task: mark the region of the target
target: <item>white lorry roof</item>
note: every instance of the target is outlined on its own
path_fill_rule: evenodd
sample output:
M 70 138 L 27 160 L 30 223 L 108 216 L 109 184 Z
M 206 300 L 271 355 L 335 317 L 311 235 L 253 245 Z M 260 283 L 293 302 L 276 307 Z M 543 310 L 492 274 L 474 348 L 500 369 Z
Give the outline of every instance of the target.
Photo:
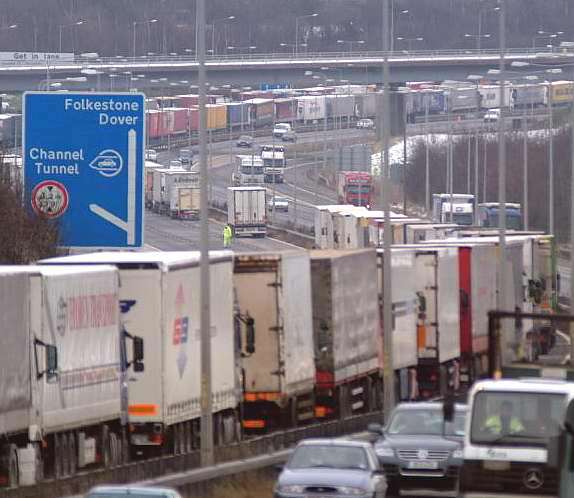
M 155 264 L 166 269 L 172 266 L 184 264 L 193 265 L 199 264 L 200 260 L 200 251 L 178 251 L 156 252 L 122 252 L 106 251 L 47 259 L 40 262 L 43 264 L 48 264 L 52 265 L 63 264 L 110 264 L 120 265 L 125 264 Z M 215 262 L 228 260 L 233 257 L 232 251 L 210 251 L 210 262 Z
M 59 276 L 75 274 L 79 272 L 84 273 L 96 273 L 106 269 L 115 270 L 116 268 L 110 264 L 103 264 L 96 267 L 89 268 L 80 264 L 75 265 L 57 266 L 24 265 L 0 265 L 0 274 L 6 275 L 9 274 L 21 273 L 41 275 L 46 276 Z
M 228 187 L 228 190 L 235 191 L 266 191 L 265 187 L 251 186 L 239 186 L 237 187 Z

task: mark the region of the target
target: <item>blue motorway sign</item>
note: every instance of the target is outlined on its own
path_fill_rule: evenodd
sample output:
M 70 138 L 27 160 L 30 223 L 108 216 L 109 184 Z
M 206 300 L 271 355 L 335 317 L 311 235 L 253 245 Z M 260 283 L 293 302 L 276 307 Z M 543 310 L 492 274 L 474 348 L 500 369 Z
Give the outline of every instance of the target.
M 89 93 L 29 92 L 24 95 L 23 122 L 23 153 L 25 173 L 25 190 L 30 207 L 39 215 L 56 220 L 60 226 L 62 247 L 139 247 L 143 245 L 143 203 L 145 128 L 144 95 L 135 93 Z

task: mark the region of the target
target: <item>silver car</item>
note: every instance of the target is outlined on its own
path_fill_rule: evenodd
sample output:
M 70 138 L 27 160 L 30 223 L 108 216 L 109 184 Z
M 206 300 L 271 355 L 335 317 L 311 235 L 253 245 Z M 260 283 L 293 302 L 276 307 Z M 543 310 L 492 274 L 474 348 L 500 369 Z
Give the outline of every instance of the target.
M 375 451 L 384 470 L 387 481 L 389 497 L 399 496 L 401 492 L 411 495 L 414 491 L 426 496 L 425 492 L 438 493 L 447 496 L 456 496 L 460 468 L 463 460 L 463 445 L 464 427 L 467 407 L 460 404 L 455 405 L 455 415 L 452 423 L 444 423 L 442 407 L 442 403 L 418 402 L 399 404 L 392 413 L 388 423 L 384 428 L 378 424 L 369 424 L 369 431 L 378 434 L 378 438 L 374 445 Z
M 385 498 L 386 492 L 386 482 L 372 446 L 368 442 L 337 439 L 310 439 L 299 443 L 281 473 L 276 484 L 273 498 L 346 498 L 350 497 L 359 498 Z

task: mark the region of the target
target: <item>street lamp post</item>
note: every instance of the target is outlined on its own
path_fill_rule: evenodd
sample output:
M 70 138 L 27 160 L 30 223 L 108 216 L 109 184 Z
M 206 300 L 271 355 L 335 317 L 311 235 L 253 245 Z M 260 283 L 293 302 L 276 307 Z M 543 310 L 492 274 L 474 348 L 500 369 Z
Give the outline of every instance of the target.
M 133 29 L 132 51 L 132 55 L 135 59 L 136 55 L 136 31 L 137 25 L 147 24 L 146 25 L 152 24 L 158 22 L 158 19 L 153 19 L 141 21 L 135 21 L 132 23 Z
M 465 33 L 465 38 L 476 38 L 477 50 L 481 50 L 481 40 L 484 39 L 488 39 L 492 36 L 489 33 L 485 34 L 475 34 Z
M 554 142 L 553 137 L 554 133 L 552 97 L 553 87 L 553 74 L 559 74 L 563 71 L 559 68 L 547 69 L 546 72 L 549 76 L 548 91 L 548 105 L 549 141 L 549 209 L 549 234 L 554 235 Z
M 65 25 L 59 25 L 59 53 L 62 53 L 62 35 L 63 29 L 68 28 L 68 27 L 72 28 L 75 26 L 77 26 L 85 24 L 86 22 L 85 20 L 81 20 L 79 21 Z
M 340 44 L 349 44 L 349 52 L 352 52 L 353 50 L 353 44 L 357 44 L 361 45 L 365 44 L 365 40 L 337 40 L 337 43 Z
M 479 127 L 477 123 L 475 131 L 475 145 L 474 156 L 475 154 L 474 163 L 474 204 L 473 208 L 474 216 L 474 224 L 478 226 L 478 206 L 479 184 Z M 479 83 L 482 78 L 480 75 L 469 75 L 466 79 L 476 82 L 476 118 L 478 121 L 480 114 L 480 104 Z
M 477 50 L 481 50 L 481 42 L 483 37 L 482 34 L 482 21 L 483 13 L 487 12 L 488 11 L 494 11 L 498 12 L 500 11 L 500 7 L 496 6 L 498 7 L 490 8 L 479 8 L 478 16 L 477 45 Z
M 296 17 L 295 42 L 295 56 L 299 55 L 298 54 L 299 41 L 298 37 L 299 27 L 299 21 L 300 19 L 316 17 L 319 15 L 316 13 L 312 13 L 314 14 L 310 14 Z
M 404 41 L 406 42 L 408 47 L 408 51 L 411 52 L 412 50 L 412 44 L 415 42 L 420 42 L 424 41 L 424 37 L 418 37 L 408 38 L 401 36 L 398 37 L 396 37 L 397 42 L 398 41 Z
M 212 34 L 211 47 L 211 53 L 214 57 L 216 55 L 215 40 L 215 28 L 217 23 L 220 22 L 230 21 L 235 19 L 235 15 L 231 15 L 226 17 L 212 20 L 211 25 Z
M 533 44 L 532 48 L 535 49 L 536 47 L 536 41 L 539 40 L 553 40 L 564 34 L 564 32 L 563 31 L 551 32 L 547 32 L 542 30 L 538 30 L 536 35 L 532 38 L 533 42 Z

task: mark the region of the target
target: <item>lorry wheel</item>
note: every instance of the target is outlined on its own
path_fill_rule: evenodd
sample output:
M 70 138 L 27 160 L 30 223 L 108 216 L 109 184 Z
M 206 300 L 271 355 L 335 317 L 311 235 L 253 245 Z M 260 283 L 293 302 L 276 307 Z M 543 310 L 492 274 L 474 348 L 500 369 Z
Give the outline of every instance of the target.
M 67 477 L 70 472 L 69 449 L 69 442 L 66 434 L 60 434 L 60 450 L 61 466 L 62 476 Z
M 117 435 L 113 432 L 110 432 L 109 436 L 110 458 L 110 466 L 114 467 L 118 465 L 119 457 L 119 452 Z
M 41 482 L 44 478 L 44 464 L 41 446 L 40 443 L 33 443 L 35 452 L 35 464 L 36 482 Z
M 185 447 L 185 451 L 186 453 L 190 453 L 193 448 L 192 433 L 191 421 L 188 421 L 184 423 L 184 433 Z
M 53 457 L 54 467 L 54 478 L 59 479 L 63 476 L 62 459 L 61 455 L 62 451 L 61 440 L 61 436 L 58 434 L 54 434 L 54 453 Z
M 110 452 L 111 454 L 110 441 L 110 431 L 108 426 L 105 423 L 101 428 L 100 440 L 101 456 L 101 460 L 105 468 L 109 468 L 111 463 L 111 457 Z
M 10 444 L 7 448 L 7 459 L 8 481 L 8 488 L 14 488 L 18 487 L 19 481 L 19 471 L 17 453 L 17 448 L 15 444 Z
M 67 437 L 68 437 L 69 467 L 69 475 L 73 476 L 76 474 L 78 465 L 78 460 L 75 432 L 70 432 Z
M 125 427 L 123 427 L 122 430 L 121 438 L 122 460 L 121 464 L 125 464 L 129 463 L 130 459 L 130 451 L 127 432 Z

